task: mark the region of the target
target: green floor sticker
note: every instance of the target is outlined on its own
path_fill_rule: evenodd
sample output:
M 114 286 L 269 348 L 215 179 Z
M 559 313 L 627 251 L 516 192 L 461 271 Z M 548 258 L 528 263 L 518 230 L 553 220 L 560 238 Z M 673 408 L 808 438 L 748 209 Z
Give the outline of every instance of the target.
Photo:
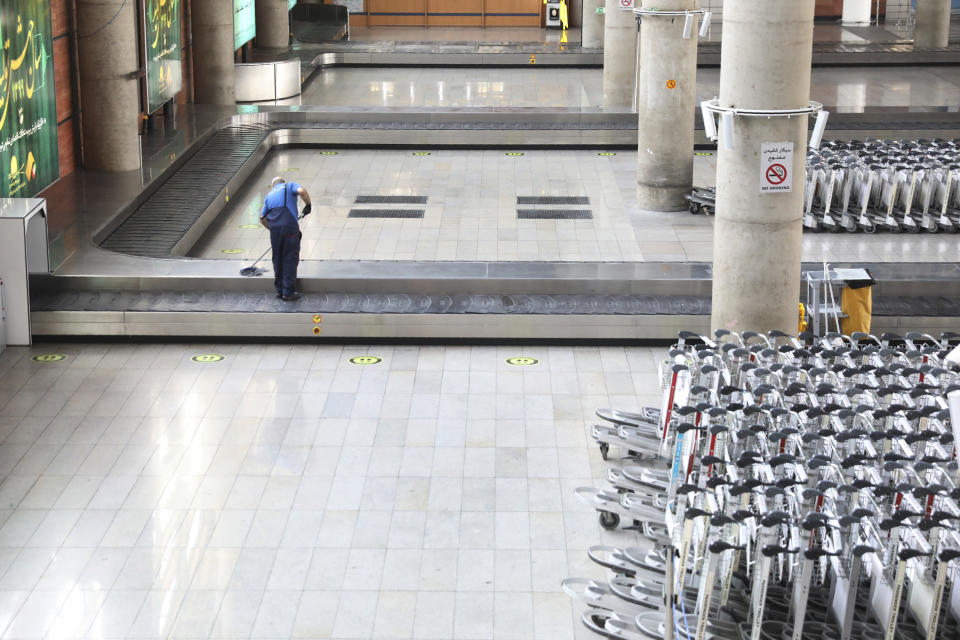
M 224 356 L 217 354 L 200 354 L 192 357 L 191 360 L 195 362 L 202 363 L 215 363 L 224 360 Z
M 349 360 L 350 363 L 360 365 L 370 365 L 377 364 L 382 362 L 382 358 L 377 357 L 373 356 L 357 356 L 359 357 L 354 357 Z
M 301 168 L 294 167 L 290 167 L 285 169 L 281 170 L 284 172 L 299 172 Z
M 412 155 L 417 156 L 427 156 L 431 155 L 431 152 L 413 152 Z
M 513 357 L 507 359 L 506 362 L 507 364 L 519 366 L 529 366 L 538 364 L 539 360 L 534 358 L 526 357 Z
M 600 156 L 616 156 L 617 154 L 613 152 L 601 152 L 596 155 Z
M 262 227 L 262 225 L 258 224 L 244 224 L 239 226 L 240 229 L 258 229 Z
M 509 152 L 504 154 L 507 156 L 515 157 L 519 156 L 523 156 L 526 155 L 522 152 Z
M 711 152 L 695 152 L 694 156 L 712 156 L 715 155 Z
M 62 354 L 42 354 L 30 357 L 32 361 L 40 363 L 49 363 L 61 361 L 67 358 L 67 356 Z
M 243 249 L 232 248 L 230 249 L 225 249 L 221 250 L 221 253 L 226 254 L 239 254 L 244 253 Z
M 340 152 L 334 151 L 319 151 L 320 155 L 338 155 L 339 153 Z

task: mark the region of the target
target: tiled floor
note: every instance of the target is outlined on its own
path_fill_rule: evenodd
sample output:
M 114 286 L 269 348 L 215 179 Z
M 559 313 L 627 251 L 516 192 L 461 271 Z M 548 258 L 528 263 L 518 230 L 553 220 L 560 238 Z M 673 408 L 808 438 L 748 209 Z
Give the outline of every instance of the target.
M 13 347 L 0 355 L 0 633 L 5 638 L 351 638 L 563 639 L 587 637 L 559 584 L 568 575 L 599 575 L 584 553 L 589 544 L 634 542 L 634 535 L 602 532 L 592 511 L 575 500 L 572 488 L 600 482 L 606 465 L 589 443 L 588 425 L 595 407 L 656 404 L 655 350 L 639 348 L 184 345 L 93 345 Z M 504 359 L 521 355 L 540 359 L 533 367 L 508 366 Z M 377 365 L 352 365 L 348 359 L 368 354 L 383 358 Z M 225 356 L 221 362 L 194 363 L 190 357 L 208 352 Z M 59 362 L 32 363 L 33 354 L 66 354 Z
M 271 155 L 247 192 L 240 193 L 191 253 L 192 257 L 252 259 L 269 249 L 269 236 L 257 223 L 262 201 L 274 174 L 305 185 L 314 201 L 313 214 L 303 222 L 302 259 L 454 261 L 708 261 L 712 259 L 712 218 L 681 213 L 641 212 L 635 201 L 636 152 L 616 151 L 614 156 L 598 156 L 598 151 L 526 150 L 522 156 L 506 156 L 504 150 L 432 150 L 428 156 L 414 156 L 412 151 L 338 149 L 336 155 L 324 155 L 314 150 L 284 150 Z M 960 251 L 960 235 L 825 234 L 804 235 L 803 258 L 808 261 L 919 262 L 953 262 Z M 589 196 L 589 207 L 594 220 L 517 220 L 517 195 Z M 428 195 L 424 219 L 348 219 L 356 195 Z M 707 186 L 715 183 L 715 156 L 695 158 L 695 184 Z
M 537 107 L 596 108 L 603 104 L 602 70 L 598 68 L 461 68 L 425 67 L 403 68 L 365 67 L 332 67 L 322 71 L 306 86 L 300 100 L 302 105 L 393 108 L 398 107 L 436 108 L 451 107 Z M 865 107 L 942 107 L 960 104 L 960 69 L 953 67 L 844 67 L 840 68 L 816 68 L 812 71 L 811 98 L 833 108 L 859 110 Z M 697 98 L 703 100 L 717 96 L 719 89 L 719 69 L 699 69 L 697 79 Z

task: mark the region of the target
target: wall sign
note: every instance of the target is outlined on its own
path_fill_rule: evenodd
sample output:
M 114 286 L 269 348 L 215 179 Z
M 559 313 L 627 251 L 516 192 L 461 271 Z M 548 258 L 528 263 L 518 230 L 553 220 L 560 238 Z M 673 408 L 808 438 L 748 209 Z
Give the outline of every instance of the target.
M 760 193 L 792 192 L 794 144 L 793 142 L 782 142 L 778 143 L 761 143 L 761 166 Z
M 4 0 L 0 5 L 0 41 L 3 45 L 0 57 L 0 168 L 6 174 L 0 197 L 32 197 L 59 177 L 59 166 L 50 2 L 42 0 Z
M 146 67 L 148 112 L 152 113 L 182 90 L 181 37 L 180 0 L 145 0 L 144 5 L 146 32 Z
M 254 38 L 256 34 L 255 0 L 234 0 L 234 27 L 235 49 L 239 49 L 245 44 Z

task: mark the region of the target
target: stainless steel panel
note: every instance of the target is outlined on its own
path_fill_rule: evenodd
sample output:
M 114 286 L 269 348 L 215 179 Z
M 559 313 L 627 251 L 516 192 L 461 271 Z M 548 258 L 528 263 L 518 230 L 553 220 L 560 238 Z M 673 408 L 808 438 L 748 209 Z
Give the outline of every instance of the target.
M 300 59 L 282 61 L 249 63 L 239 63 L 235 65 L 236 82 L 235 87 L 237 102 L 249 102 L 272 101 L 300 94 Z
M 301 93 L 301 70 L 299 57 L 291 60 L 278 62 L 274 63 L 275 69 L 275 99 L 279 100 L 292 97 Z

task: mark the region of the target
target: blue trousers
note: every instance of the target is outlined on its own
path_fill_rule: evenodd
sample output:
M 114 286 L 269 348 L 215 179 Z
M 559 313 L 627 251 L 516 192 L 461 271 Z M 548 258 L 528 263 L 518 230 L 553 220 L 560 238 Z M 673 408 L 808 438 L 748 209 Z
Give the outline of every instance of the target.
M 280 225 L 273 223 L 270 228 L 272 255 L 275 278 L 274 282 L 277 293 L 285 296 L 292 295 L 295 291 L 300 251 L 300 239 L 301 233 L 296 225 Z

